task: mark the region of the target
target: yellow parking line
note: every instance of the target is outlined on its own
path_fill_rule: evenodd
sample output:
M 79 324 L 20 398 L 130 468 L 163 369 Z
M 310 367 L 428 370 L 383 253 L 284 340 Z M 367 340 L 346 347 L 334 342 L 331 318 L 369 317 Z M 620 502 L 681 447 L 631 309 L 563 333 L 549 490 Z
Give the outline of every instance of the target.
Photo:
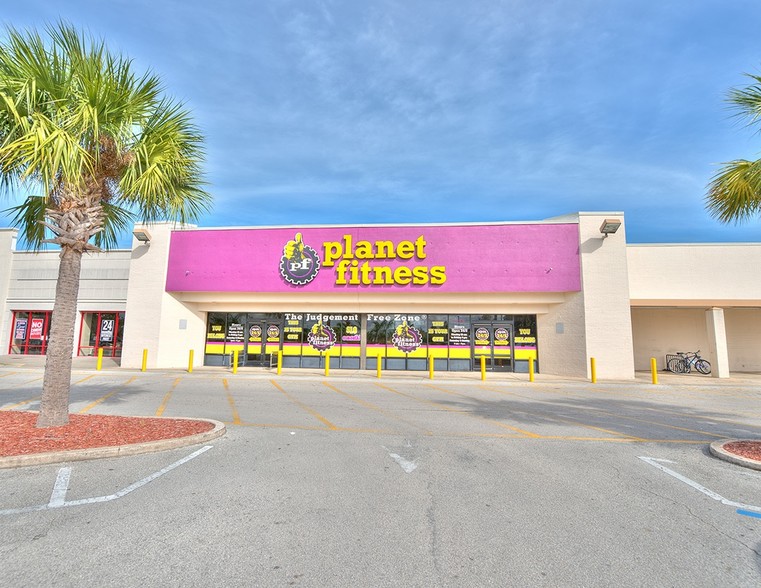
M 87 412 L 96 406 L 109 398 L 115 394 L 120 389 L 126 386 L 135 380 L 137 376 L 134 376 L 116 389 L 91 403 L 81 410 L 80 409 L 79 414 L 83 414 Z
M 18 374 L 18 372 L 11 372 L 0 376 L 0 378 L 8 377 L 9 376 Z
M 290 400 L 298 406 L 326 425 L 331 430 L 338 430 L 337 426 L 318 413 L 308 406 L 300 402 L 289 394 L 274 380 L 270 380 L 270 383 L 274 386 Z
M 271 423 L 257 423 L 242 422 L 236 423 L 240 426 L 246 427 L 269 428 L 292 429 L 298 430 L 319 431 L 326 431 L 324 427 L 313 426 L 295 425 Z M 234 424 L 230 422 L 225 422 L 225 424 Z
M 38 401 L 41 397 L 38 396 L 30 399 L 7 406 L 1 409 L 0 410 L 12 410 L 17 407 L 26 405 Z
M 28 384 L 39 381 L 43 379 L 43 377 L 39 377 L 19 384 L 10 384 L 12 385 L 2 387 L 3 390 L 8 390 L 6 389 L 14 388 L 27 385 Z
M 464 414 L 485 422 L 488 422 L 499 427 L 518 432 L 527 437 L 536 438 L 542 438 L 542 435 L 541 435 L 515 427 L 510 426 L 495 420 L 477 416 L 465 410 L 452 408 L 440 403 L 424 399 L 420 399 L 412 395 L 404 393 L 386 386 L 375 382 L 374 385 L 391 392 L 411 399 L 421 403 L 431 404 L 447 411 Z
M 76 385 L 86 381 L 96 376 L 93 374 L 88 376 L 87 376 L 84 378 L 73 383 L 73 385 Z
M 229 388 L 229 384 L 227 379 L 223 377 L 222 381 L 226 392 L 227 399 L 232 411 L 233 419 L 232 424 L 237 425 L 241 424 L 240 416 L 239 415 L 234 399 L 231 394 Z
M 162 416 L 169 401 L 174 391 L 180 382 L 182 378 L 177 377 L 172 384 L 170 389 L 165 395 L 162 401 L 155 414 L 156 417 Z
M 427 435 L 432 435 L 432 432 L 410 421 L 406 420 L 391 413 L 371 403 L 365 401 L 337 388 L 333 385 L 323 381 L 323 385 L 353 401 L 365 407 L 378 412 L 387 417 L 404 423 L 415 428 L 423 431 Z

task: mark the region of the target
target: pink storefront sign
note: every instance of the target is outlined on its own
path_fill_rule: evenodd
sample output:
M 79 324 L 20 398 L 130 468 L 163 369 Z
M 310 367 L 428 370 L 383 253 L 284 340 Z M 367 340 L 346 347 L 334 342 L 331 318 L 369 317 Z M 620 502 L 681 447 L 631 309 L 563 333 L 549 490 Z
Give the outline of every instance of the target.
M 166 291 L 173 292 L 325 292 L 418 290 L 448 292 L 556 292 L 580 290 L 580 274 L 578 224 L 528 224 L 419 226 L 244 229 L 219 229 L 176 231 L 171 236 Z

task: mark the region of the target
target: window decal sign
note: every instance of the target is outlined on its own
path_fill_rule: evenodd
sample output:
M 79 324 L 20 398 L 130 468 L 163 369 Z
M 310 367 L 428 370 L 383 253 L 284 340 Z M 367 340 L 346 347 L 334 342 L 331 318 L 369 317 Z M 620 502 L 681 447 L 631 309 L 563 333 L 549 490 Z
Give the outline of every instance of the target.
M 392 344 L 400 351 L 407 353 L 412 352 L 419 348 L 422 343 L 422 337 L 420 331 L 414 327 L 408 325 L 407 321 L 405 319 L 402 324 L 397 326 L 392 337 Z
M 101 343 L 113 343 L 114 319 L 104 319 L 101 321 L 100 340 Z
M 322 352 L 326 351 L 333 347 L 336 341 L 336 335 L 334 330 L 330 326 L 326 325 L 320 319 L 311 329 L 307 338 L 308 343 L 315 349 Z
M 14 330 L 14 338 L 17 339 L 25 340 L 26 338 L 27 323 L 27 319 L 17 319 Z
M 44 320 L 45 319 L 33 318 L 32 317 L 30 327 L 30 339 L 42 339 L 43 336 Z

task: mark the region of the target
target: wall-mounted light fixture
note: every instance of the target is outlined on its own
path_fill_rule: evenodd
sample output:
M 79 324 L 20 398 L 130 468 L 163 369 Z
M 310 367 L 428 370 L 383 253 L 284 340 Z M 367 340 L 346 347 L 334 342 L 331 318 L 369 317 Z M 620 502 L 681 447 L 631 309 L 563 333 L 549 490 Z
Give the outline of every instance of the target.
M 142 243 L 149 243 L 151 239 L 151 235 L 146 229 L 142 228 L 135 228 L 133 231 L 133 235 L 136 239 Z
M 619 219 L 605 219 L 602 224 L 600 228 L 600 232 L 606 237 L 611 234 L 616 233 L 622 223 Z

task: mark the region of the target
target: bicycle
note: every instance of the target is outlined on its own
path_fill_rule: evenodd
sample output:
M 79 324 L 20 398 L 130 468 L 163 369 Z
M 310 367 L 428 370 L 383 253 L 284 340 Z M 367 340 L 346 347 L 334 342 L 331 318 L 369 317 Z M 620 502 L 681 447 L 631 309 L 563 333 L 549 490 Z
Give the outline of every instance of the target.
M 691 352 L 677 352 L 675 357 L 669 360 L 666 367 L 670 371 L 676 373 L 690 373 L 693 367 L 702 374 L 706 375 L 711 373 L 711 365 L 708 361 L 699 356 L 699 350 L 693 353 Z

